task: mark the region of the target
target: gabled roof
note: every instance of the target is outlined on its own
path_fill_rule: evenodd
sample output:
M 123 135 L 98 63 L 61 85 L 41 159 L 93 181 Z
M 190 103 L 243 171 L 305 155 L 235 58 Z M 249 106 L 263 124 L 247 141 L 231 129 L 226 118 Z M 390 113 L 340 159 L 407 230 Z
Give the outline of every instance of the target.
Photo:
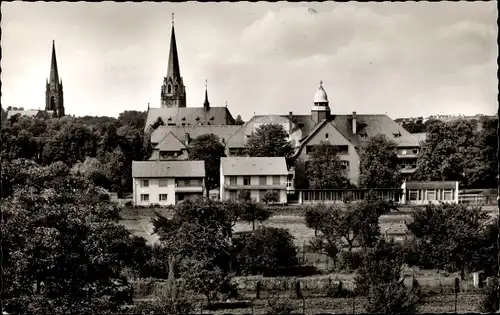
M 287 175 L 288 171 L 285 157 L 225 157 L 221 159 L 221 167 L 225 176 L 235 176 L 268 175 Z
M 161 117 L 166 126 L 169 123 L 174 123 L 177 125 L 182 125 L 182 123 L 188 123 L 193 126 L 202 123 L 205 125 L 224 125 L 234 124 L 234 120 L 227 107 L 210 107 L 206 109 L 203 107 L 179 107 L 181 108 L 173 107 L 170 108 L 166 107 L 160 108 L 149 108 L 145 126 L 146 131 L 151 125 L 155 123 L 159 116 Z
M 179 151 L 183 149 L 186 149 L 186 147 L 179 138 L 176 137 L 172 132 L 168 132 L 168 133 L 155 147 L 156 150 L 163 151 Z
M 132 161 L 132 177 L 137 178 L 182 177 L 205 177 L 205 172 L 204 161 L 164 161 L 159 160 L 155 161 Z
M 412 133 L 412 136 L 416 138 L 420 143 L 425 142 L 427 134 L 425 132 L 423 133 Z
M 181 140 L 184 140 L 185 134 L 189 135 L 190 139 L 194 139 L 199 136 L 205 134 L 214 134 L 218 136 L 220 140 L 227 142 L 230 137 L 242 126 L 239 125 L 211 125 L 207 126 L 187 126 L 183 127 L 165 126 L 161 126 L 154 130 L 151 136 L 151 143 L 155 144 L 159 143 L 162 139 L 166 137 L 168 133 L 172 133 L 176 137 Z

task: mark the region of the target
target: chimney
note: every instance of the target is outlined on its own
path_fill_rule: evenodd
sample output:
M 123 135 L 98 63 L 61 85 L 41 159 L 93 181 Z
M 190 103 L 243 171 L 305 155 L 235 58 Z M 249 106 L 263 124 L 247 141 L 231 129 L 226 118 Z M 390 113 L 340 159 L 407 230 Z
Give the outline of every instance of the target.
M 292 119 L 293 117 L 293 113 L 291 110 L 289 113 L 289 132 L 291 135 L 292 131 L 293 125 Z
M 357 123 L 356 116 L 356 112 L 353 112 L 352 115 L 352 130 L 353 134 L 356 134 L 357 130 Z
M 189 144 L 189 139 L 190 141 L 189 137 L 189 134 L 187 133 L 185 133 L 185 137 L 184 142 L 185 142 L 185 146 L 188 146 Z

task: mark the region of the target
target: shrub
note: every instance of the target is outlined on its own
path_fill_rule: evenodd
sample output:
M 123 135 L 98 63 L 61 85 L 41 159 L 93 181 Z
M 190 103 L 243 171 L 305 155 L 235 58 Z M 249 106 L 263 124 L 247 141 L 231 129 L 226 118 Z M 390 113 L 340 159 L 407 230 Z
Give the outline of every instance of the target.
M 277 295 L 276 293 L 268 296 L 267 301 L 267 310 L 266 314 L 290 314 L 298 308 L 294 305 L 292 298 L 288 297 L 280 297 L 278 293 Z
M 236 264 L 235 268 L 241 274 L 260 274 L 264 272 L 276 271 L 276 272 L 295 267 L 298 265 L 297 251 L 293 242 L 293 237 L 288 230 L 284 229 L 268 227 L 258 228 L 252 235 L 243 235 L 240 239 L 235 240 L 236 260 Z
M 374 285 L 371 286 L 367 295 L 366 300 L 365 308 L 367 312 L 372 313 L 397 314 L 408 313 L 415 313 L 417 310 L 418 297 L 408 290 L 402 282 L 392 281 L 393 282 Z
M 353 252 L 351 253 L 347 251 L 342 251 L 340 253 L 337 265 L 339 270 L 341 270 L 351 272 L 358 269 L 361 266 L 363 257 L 361 252 Z
M 485 293 L 485 294 L 482 300 L 481 299 L 480 310 L 485 313 L 493 313 L 498 311 L 500 307 L 498 297 L 498 287 L 496 279 L 494 279 L 493 283 L 484 289 Z

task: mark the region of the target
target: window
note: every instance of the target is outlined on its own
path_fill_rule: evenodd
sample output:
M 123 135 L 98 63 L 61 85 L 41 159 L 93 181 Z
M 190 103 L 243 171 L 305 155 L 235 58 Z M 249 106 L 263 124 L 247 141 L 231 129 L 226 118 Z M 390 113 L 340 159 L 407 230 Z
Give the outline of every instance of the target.
M 185 185 L 185 180 L 184 180 L 180 179 L 182 180 L 177 180 L 176 183 L 176 187 L 184 187 Z
M 232 177 L 229 177 L 230 183 L 230 185 L 235 185 L 237 184 L 237 180 L 235 179 L 238 179 L 234 176 L 230 176 Z
M 450 190 L 445 190 L 444 193 L 443 199 L 446 200 L 450 200 L 454 199 L 452 197 L 452 191 Z
M 414 154 L 418 154 L 418 150 L 419 149 L 415 148 L 413 149 L 412 150 L 413 155 Z
M 306 154 L 310 154 L 314 151 L 315 147 L 314 145 L 308 145 L 310 146 L 306 146 Z
M 178 194 L 178 199 L 177 197 L 178 201 L 183 201 L 185 196 L 183 195 L 185 194 Z
M 410 190 L 409 193 L 409 200 L 414 200 L 412 201 L 418 200 L 418 190 Z
M 142 202 L 148 202 L 149 200 L 149 194 L 141 194 L 140 197 Z
M 149 180 L 142 180 L 141 183 L 141 187 L 149 187 Z
M 246 176 L 247 177 L 243 177 L 243 185 L 250 185 L 250 177 Z
M 267 191 L 268 190 L 259 190 L 259 201 L 262 202 Z
M 329 134 L 327 132 L 325 135 L 326 140 L 327 139 L 329 138 Z
M 335 149 L 337 153 L 337 154 L 342 155 L 348 154 L 348 146 L 346 145 L 337 145 L 336 147 L 335 145 Z
M 401 152 L 402 155 L 406 155 L 407 154 L 407 150 L 406 149 L 402 149 Z
M 401 164 L 398 166 L 402 169 L 403 169 L 407 166 L 405 164 Z
M 427 193 L 427 200 L 436 200 L 436 195 L 435 190 L 428 190 Z
M 267 185 L 267 176 L 259 176 L 259 185 Z
M 288 175 L 287 178 L 287 187 L 292 187 L 293 177 L 293 175 Z
M 168 185 L 168 180 L 166 179 L 159 179 L 159 187 L 167 187 Z
M 167 201 L 167 194 L 160 194 L 159 197 L 159 201 Z
M 280 176 L 273 176 L 273 185 L 279 185 L 280 183 Z
M 349 161 L 341 160 L 340 163 L 341 161 L 341 165 L 342 169 L 347 169 L 345 170 L 349 169 Z

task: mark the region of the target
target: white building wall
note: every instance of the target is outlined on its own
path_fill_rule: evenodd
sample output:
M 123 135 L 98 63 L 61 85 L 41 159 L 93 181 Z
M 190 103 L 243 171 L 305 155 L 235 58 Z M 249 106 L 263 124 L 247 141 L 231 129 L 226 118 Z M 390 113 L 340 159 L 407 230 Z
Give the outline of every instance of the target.
M 151 204 L 170 205 L 175 205 L 175 178 L 162 178 L 167 180 L 167 187 L 159 187 L 160 178 L 133 178 L 133 198 L 136 205 L 146 206 Z M 149 202 L 141 201 L 141 194 L 149 194 Z M 167 201 L 161 201 L 160 203 L 159 196 L 161 194 L 167 194 Z M 141 187 L 142 180 L 148 180 L 149 182 L 148 187 Z

